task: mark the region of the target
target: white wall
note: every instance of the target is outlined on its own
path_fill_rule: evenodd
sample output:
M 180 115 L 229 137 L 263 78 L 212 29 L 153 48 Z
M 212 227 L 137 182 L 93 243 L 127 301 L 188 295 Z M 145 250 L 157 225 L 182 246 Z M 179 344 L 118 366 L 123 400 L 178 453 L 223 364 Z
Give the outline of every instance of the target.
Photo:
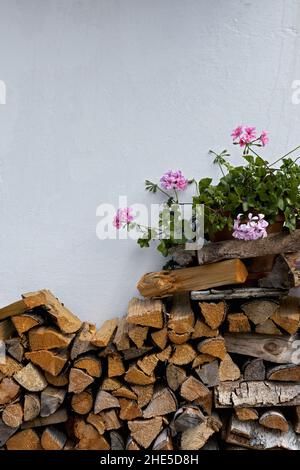
M 7 104 L 0 106 L 0 305 L 16 300 L 22 292 L 48 287 L 82 318 L 100 322 L 104 319 L 124 313 L 129 298 L 136 293 L 134 284 L 143 273 L 160 267 L 161 260 L 154 250 L 140 250 L 133 241 L 99 241 L 96 236 L 96 207 L 102 202 L 118 203 L 118 194 L 128 194 L 129 203 L 155 200 L 142 190 L 145 177 L 156 179 L 166 168 L 181 169 L 187 176 L 218 175 L 207 152 L 209 148 L 222 149 L 230 144 L 229 132 L 237 123 L 248 123 L 271 131 L 271 142 L 264 155 L 272 158 L 299 143 L 300 107 L 291 103 L 291 83 L 300 78 L 299 46 L 300 2 L 294 0 L 0 0 L 0 77 L 7 85 Z

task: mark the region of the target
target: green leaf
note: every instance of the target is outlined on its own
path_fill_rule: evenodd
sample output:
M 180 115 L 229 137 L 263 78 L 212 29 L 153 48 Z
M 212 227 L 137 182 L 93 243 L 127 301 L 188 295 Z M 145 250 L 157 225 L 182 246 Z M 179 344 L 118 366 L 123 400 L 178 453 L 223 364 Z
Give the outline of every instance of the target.
M 285 203 L 284 205 L 284 200 L 281 198 L 279 198 L 277 202 L 277 205 L 279 209 L 283 211 L 284 209 Z
M 200 180 L 198 184 L 199 190 L 200 193 L 209 187 L 212 181 L 212 178 L 204 178 Z

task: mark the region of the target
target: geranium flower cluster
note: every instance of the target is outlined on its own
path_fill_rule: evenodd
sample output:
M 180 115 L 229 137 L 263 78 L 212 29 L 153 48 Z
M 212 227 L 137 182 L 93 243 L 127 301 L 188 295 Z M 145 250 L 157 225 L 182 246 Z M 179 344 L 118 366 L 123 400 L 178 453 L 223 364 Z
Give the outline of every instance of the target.
M 265 146 L 269 141 L 268 133 L 264 129 L 259 135 L 257 132 L 256 127 L 238 125 L 232 132 L 231 135 L 233 138 L 233 144 L 239 144 L 242 148 L 248 145 L 253 144 L 261 146 Z
M 128 207 L 124 208 L 119 208 L 116 213 L 114 217 L 113 222 L 114 227 L 118 229 L 122 228 L 123 225 L 127 225 L 128 224 L 134 220 L 134 217 L 132 213 L 132 208 Z
M 164 173 L 160 179 L 161 186 L 165 189 L 169 190 L 174 189 L 176 190 L 181 191 L 185 190 L 188 184 L 188 179 L 185 178 L 180 170 L 176 171 L 175 171 L 170 170 L 165 173 Z
M 243 214 L 238 214 L 237 218 L 234 221 L 234 226 L 233 237 L 242 240 L 256 240 L 260 238 L 264 238 L 267 237 L 267 233 L 266 229 L 269 224 L 264 218 L 264 214 L 259 214 L 254 217 L 252 213 L 248 213 L 248 222 L 243 222 Z

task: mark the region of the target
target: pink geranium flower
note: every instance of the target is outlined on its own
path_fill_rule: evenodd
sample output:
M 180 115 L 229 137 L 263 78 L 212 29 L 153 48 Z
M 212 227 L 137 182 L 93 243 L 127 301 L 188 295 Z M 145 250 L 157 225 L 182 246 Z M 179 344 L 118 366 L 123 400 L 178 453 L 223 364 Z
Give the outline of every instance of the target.
M 267 233 L 266 229 L 269 224 L 264 218 L 264 214 L 258 214 L 258 216 L 253 216 L 250 212 L 248 215 L 248 219 L 247 223 L 243 223 L 241 220 L 243 214 L 238 214 L 237 218 L 234 221 L 234 226 L 233 237 L 242 240 L 256 240 L 260 238 L 264 238 L 267 237 Z
M 181 170 L 175 171 L 170 170 L 165 173 L 164 173 L 160 179 L 161 186 L 165 189 L 169 190 L 172 189 L 178 190 L 180 191 L 185 190 L 188 184 L 188 180 L 183 176 Z
M 259 139 L 261 142 L 262 146 L 265 146 L 269 141 L 269 139 L 267 131 L 263 130 L 260 135 Z
M 264 147 L 268 143 L 269 139 L 266 131 L 262 131 L 259 138 L 257 138 L 257 134 L 256 127 L 239 125 L 232 131 L 231 135 L 233 138 L 233 143 L 241 146 L 239 147 L 244 147 L 251 144 L 257 145 L 260 142 Z
M 238 138 L 242 135 L 243 131 L 243 127 L 244 126 L 240 125 L 238 126 L 232 131 L 231 136 L 232 136 L 234 140 Z
M 118 229 L 119 229 L 124 225 L 122 224 L 127 224 L 133 221 L 134 217 L 132 213 L 132 209 L 129 207 L 125 207 L 127 208 L 119 208 L 116 213 L 113 220 L 113 226 Z

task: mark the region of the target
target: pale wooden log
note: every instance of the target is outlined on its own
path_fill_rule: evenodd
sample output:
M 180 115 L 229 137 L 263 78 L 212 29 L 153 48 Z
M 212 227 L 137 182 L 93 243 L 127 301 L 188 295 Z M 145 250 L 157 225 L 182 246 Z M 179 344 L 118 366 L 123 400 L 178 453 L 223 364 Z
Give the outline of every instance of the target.
M 45 417 L 49 416 L 56 412 L 65 399 L 66 394 L 66 390 L 61 388 L 57 388 L 49 386 L 41 392 L 41 409 L 40 416 Z
M 2 415 L 2 419 L 5 424 L 10 427 L 17 428 L 22 424 L 23 420 L 23 411 L 22 407 L 20 403 L 17 403 L 13 404 L 7 405 L 3 411 Z
M 202 321 L 201 320 L 197 320 L 195 324 L 193 333 L 192 334 L 192 339 L 197 339 L 203 337 L 214 337 L 219 335 L 219 330 L 217 329 L 213 329 L 211 328 Z
M 123 356 L 125 361 L 130 361 L 132 360 L 140 357 L 143 356 L 148 353 L 153 349 L 151 346 L 145 346 L 141 348 L 131 348 L 123 350 L 122 349 Z
M 7 450 L 29 450 L 33 451 L 34 450 L 42 450 L 40 442 L 40 439 L 38 435 L 35 431 L 31 429 L 20 431 L 13 435 L 6 443 Z
M 4 446 L 8 439 L 16 432 L 18 428 L 13 428 L 8 426 L 3 422 L 1 418 L 0 419 L 0 445 L 1 447 Z
M 79 355 L 96 349 L 96 346 L 92 344 L 92 340 L 95 336 L 96 332 L 96 329 L 95 325 L 87 322 L 84 322 L 79 332 L 77 332 L 76 336 L 73 342 L 72 347 L 70 354 L 70 359 L 72 360 L 76 359 Z
M 208 392 L 206 395 L 201 396 L 192 402 L 194 406 L 195 405 L 199 405 L 204 412 L 208 415 L 211 415 L 212 413 L 213 397 L 213 391 L 208 389 L 207 388 Z
M 194 369 L 206 363 L 208 363 L 214 361 L 216 358 L 213 356 L 206 354 L 198 354 L 193 361 L 192 366 Z
M 23 360 L 24 352 L 24 347 L 22 343 L 20 338 L 13 338 L 5 341 L 8 354 L 12 356 L 17 362 L 21 362 Z
M 39 293 L 33 293 L 33 295 L 28 299 L 30 303 L 30 307 L 28 304 L 27 299 L 23 299 L 15 302 L 7 306 L 0 309 L 0 320 L 1 320 L 23 314 L 27 311 L 25 310 L 30 310 L 35 307 L 39 307 L 45 304 L 44 303 L 44 302 L 39 295 Z
M 74 431 L 75 435 L 79 441 L 76 445 L 75 448 L 79 450 L 109 450 L 110 446 L 104 436 L 99 434 L 95 427 L 90 424 L 85 423 L 85 422 L 82 418 L 75 420 Z
M 171 345 L 169 345 L 162 351 L 156 354 L 157 359 L 162 362 L 169 361 L 172 352 L 172 348 Z M 184 344 L 183 347 L 185 346 Z M 176 347 L 178 347 L 177 345 Z
M 130 324 L 128 334 L 129 337 L 137 347 L 138 348 L 142 348 L 147 337 L 149 328 L 147 327 L 140 326 L 138 325 Z
M 154 375 L 149 376 L 146 374 L 135 365 L 131 365 L 126 373 L 124 378 L 126 382 L 137 385 L 148 385 L 154 383 L 156 379 Z
M 289 363 L 293 362 L 293 358 L 299 357 L 300 349 L 300 344 L 297 343 L 297 338 L 291 337 L 254 334 L 225 334 L 224 337 L 228 352 L 240 354 L 260 358 L 272 362 L 280 364 Z
M 81 369 L 89 375 L 95 378 L 99 378 L 102 374 L 102 369 L 101 360 L 94 356 L 90 355 L 85 355 L 87 356 L 82 356 L 75 360 L 73 364 L 73 367 L 80 369 Z
M 258 420 L 259 416 L 257 410 L 256 410 L 253 408 L 235 408 L 235 414 L 238 420 L 239 419 L 241 421 Z
M 41 327 L 31 329 L 28 334 L 29 346 L 32 351 L 41 350 L 48 350 L 58 348 L 64 348 L 68 347 L 75 335 L 67 335 L 63 334 L 58 330 L 52 327 L 41 326 Z
M 152 450 L 157 451 L 169 451 L 174 450 L 174 448 L 171 437 L 169 429 L 166 428 L 158 435 L 153 444 L 152 449 Z
M 153 395 L 154 389 L 153 383 L 149 385 L 144 385 L 146 386 L 138 385 L 132 385 L 131 387 L 132 389 L 136 394 L 138 398 L 138 406 L 141 408 L 145 407 L 151 400 Z
M 129 399 L 133 400 L 137 400 L 137 395 L 131 390 L 128 387 L 124 386 L 123 386 L 118 389 L 114 391 L 112 391 L 112 395 L 116 397 L 126 398 Z
M 100 412 L 100 417 L 103 419 L 105 426 L 106 431 L 116 430 L 121 428 L 122 424 L 119 419 L 115 409 L 111 409 Z
M 293 384 L 281 382 L 264 381 L 240 382 L 224 382 L 215 388 L 215 405 L 217 408 L 222 407 L 228 408 L 233 407 L 256 407 L 279 406 L 292 406 L 300 404 L 300 384 L 298 383 Z
M 5 362 L 0 361 L 0 371 L 3 375 L 4 376 L 11 377 L 18 372 L 22 370 L 22 368 L 21 364 L 9 356 L 5 355 Z
M 172 330 L 169 330 L 168 333 L 168 337 L 169 341 L 173 343 L 178 345 L 186 343 L 189 339 L 190 337 L 190 333 L 179 334 Z
M 240 370 L 238 366 L 234 363 L 230 355 L 226 354 L 225 358 L 220 362 L 219 371 L 219 377 L 221 382 L 228 381 L 234 381 L 239 379 L 241 374 L 240 375 Z
M 168 364 L 166 370 L 166 377 L 168 385 L 171 390 L 176 391 L 180 386 L 186 379 L 186 371 L 182 368 L 173 364 Z
M 272 335 L 276 335 L 278 336 L 282 335 L 281 331 L 277 328 L 274 322 L 270 319 L 269 319 L 264 322 L 260 324 L 255 327 L 255 333 L 262 334 Z
M 201 341 L 198 345 L 198 351 L 204 354 L 208 354 L 215 357 L 222 359 L 222 360 L 225 359 L 226 353 L 227 353 L 224 338 L 220 336 L 217 337 L 209 338 Z
M 167 324 L 168 328 L 174 331 L 174 333 L 181 334 L 186 334 L 188 335 L 193 332 L 195 320 L 193 311 L 190 304 L 190 299 L 188 293 L 175 294 L 173 298 L 172 308 L 171 308 Z
M 239 284 L 245 282 L 248 274 L 245 265 L 238 259 L 227 261 L 210 265 L 179 269 L 171 271 L 165 271 L 150 273 L 143 276 L 138 283 L 137 287 L 142 296 L 149 297 L 162 297 L 181 292 L 187 292 L 193 290 L 198 290 L 230 284 Z
M 218 360 L 214 360 L 214 361 L 202 365 L 195 370 L 197 374 L 201 380 L 205 385 L 209 387 L 213 387 L 219 384 L 220 380 L 219 373 L 219 367 Z M 224 362 L 226 361 L 221 361 Z
M 212 417 L 207 419 L 202 423 L 192 428 L 188 429 L 182 433 L 181 438 L 181 450 L 198 450 L 204 447 L 204 446 L 210 437 L 221 428 L 222 424 L 220 420 Z
M 246 333 L 251 331 L 251 327 L 247 316 L 243 313 L 231 313 L 227 315 L 228 327 L 228 331 L 231 333 Z
M 119 320 L 116 333 L 115 334 L 114 339 L 113 341 L 116 346 L 118 351 L 123 351 L 130 348 L 130 343 L 128 334 L 129 326 L 128 322 L 127 322 L 125 317 L 124 317 Z
M 280 300 L 279 309 L 273 314 L 271 318 L 275 323 L 286 331 L 291 335 L 296 333 L 300 325 L 300 317 L 299 298 L 291 296 L 287 296 Z
M 180 395 L 185 399 L 189 401 L 193 401 L 198 399 L 199 398 L 204 398 L 208 396 L 210 392 L 208 388 L 202 383 L 194 377 L 190 375 L 181 386 L 180 391 Z
M 123 439 L 121 435 L 116 431 L 111 431 L 110 434 L 110 447 L 112 451 L 117 451 L 124 450 L 125 448 L 125 444 Z
M 129 400 L 125 398 L 120 398 L 119 401 L 120 408 L 120 412 L 119 417 L 123 420 L 130 421 L 134 419 L 142 416 L 142 412 L 137 403 L 135 400 Z
M 184 365 L 188 364 L 194 360 L 197 354 L 196 352 L 190 344 L 185 344 L 181 345 L 176 345 L 173 353 L 170 359 L 170 363 L 177 365 Z
M 285 364 L 283 365 L 275 366 L 268 369 L 267 371 L 266 378 L 269 380 L 281 381 L 292 382 L 300 382 L 300 365 L 292 364 Z
M 63 423 L 67 421 L 68 420 L 68 416 L 67 412 L 65 408 L 61 408 L 53 414 L 47 417 L 41 418 L 43 417 L 38 417 L 30 421 L 24 422 L 21 426 L 22 429 L 26 429 L 45 426 Z
M 159 358 L 156 354 L 152 354 L 147 356 L 146 356 L 142 359 L 138 360 L 137 364 L 140 369 L 146 374 L 150 376 L 152 376 L 157 365 L 159 360 Z
M 94 378 L 89 375 L 81 370 L 75 368 L 71 368 L 69 378 L 69 383 L 68 392 L 70 393 L 72 392 L 76 394 L 79 393 L 83 392 L 86 388 L 94 382 Z
M 260 424 L 265 427 L 278 430 L 282 432 L 288 432 L 289 428 L 288 422 L 287 421 L 283 414 L 279 411 L 275 410 L 269 410 L 265 412 L 264 412 L 259 419 L 259 424 Z
M 120 404 L 118 398 L 117 398 L 113 396 L 109 393 L 100 389 L 97 394 L 95 399 L 94 408 L 94 414 L 97 414 L 104 410 L 112 408 L 120 408 Z
M 91 392 L 88 391 L 84 391 L 78 394 L 74 394 L 71 400 L 71 406 L 72 408 L 77 414 L 84 415 L 89 413 L 93 407 L 93 397 Z
M 47 427 L 43 432 L 42 436 L 41 437 L 41 445 L 44 450 L 62 450 L 66 444 L 67 438 L 65 434 L 59 430 L 52 426 L 51 427 Z
M 93 344 L 98 347 L 106 347 L 110 342 L 116 329 L 118 324 L 118 318 L 114 318 L 110 320 L 106 320 L 102 325 L 100 329 L 96 332 L 91 340 L 92 344 Z
M 251 241 L 237 240 L 231 240 L 213 243 L 204 245 L 202 249 L 198 251 L 198 260 L 199 264 L 212 263 L 226 259 L 241 258 L 239 259 L 252 258 L 272 254 L 276 255 L 282 253 L 296 252 L 300 250 L 300 230 L 296 230 L 292 232 L 284 232 L 269 234 L 267 238 L 262 238 L 258 240 Z
M 43 318 L 39 315 L 28 312 L 21 315 L 17 315 L 12 317 L 11 320 L 13 324 L 19 335 L 20 336 L 30 330 L 30 329 L 40 325 L 44 322 Z
M 6 320 L 0 322 L 0 340 L 5 341 L 9 339 L 13 334 L 15 330 L 14 326 L 10 319 L 6 319 Z
M 102 390 L 109 391 L 111 391 L 118 390 L 122 385 L 120 381 L 114 378 L 105 378 L 103 381 L 101 386 Z
M 206 419 L 203 413 L 197 407 L 193 406 L 184 406 L 179 408 L 175 414 L 171 425 L 172 431 L 173 429 L 175 434 L 180 433 L 191 428 L 193 428 L 204 422 Z
M 56 352 L 48 350 L 41 350 L 37 351 L 26 352 L 25 355 L 26 359 L 30 360 L 34 364 L 40 367 L 43 371 L 48 372 L 55 376 L 59 375 L 66 363 L 68 358 L 66 352 Z
M 191 300 L 204 301 L 229 300 L 240 299 L 240 300 L 244 299 L 248 300 L 251 298 L 262 298 L 279 299 L 288 294 L 288 289 L 272 289 L 257 287 L 233 287 L 235 288 L 219 289 L 214 289 L 195 291 L 190 292 Z
M 101 416 L 96 414 L 90 413 L 87 418 L 87 423 L 93 425 L 100 435 L 103 435 L 105 432 L 105 423 L 102 417 Z
M 300 282 L 300 278 L 299 263 L 300 259 L 299 252 L 294 253 L 279 254 L 276 258 L 273 267 L 271 271 L 266 277 L 259 280 L 259 284 L 261 287 L 272 288 L 290 288 L 299 286 Z
M 143 413 L 143 417 L 147 419 L 148 418 L 152 418 L 160 416 L 163 416 L 176 411 L 177 407 L 177 401 L 175 396 L 171 390 L 166 387 L 158 388 L 154 393 L 152 398 L 150 402 L 144 410 Z
M 16 373 L 14 374 L 14 378 L 22 387 L 31 392 L 36 392 L 44 390 L 48 385 L 46 381 L 44 376 L 37 367 L 30 363 L 29 362 L 26 366 Z
M 152 443 L 156 438 L 162 429 L 162 417 L 156 417 L 151 419 L 146 420 L 142 420 L 138 419 L 133 421 L 128 421 L 128 427 L 131 433 L 132 438 L 140 445 L 145 449 L 149 448 Z
M 67 385 L 68 385 L 69 381 L 67 371 L 65 371 L 56 376 L 54 376 L 48 372 L 45 372 L 45 378 L 49 384 L 58 387 L 63 387 Z
M 0 405 L 4 405 L 9 403 L 13 401 L 19 394 L 20 392 L 20 388 L 18 384 L 11 378 L 3 378 L 1 382 L 0 383 Z
M 262 359 L 253 359 L 246 361 L 246 362 L 243 366 L 243 376 L 244 380 L 250 381 L 257 380 L 264 380 L 266 376 L 266 371 L 264 363 Z
M 217 329 L 221 325 L 225 318 L 227 308 L 225 302 L 221 301 L 217 303 L 209 302 L 199 302 L 200 309 L 206 323 L 209 327 L 213 329 Z
M 72 313 L 48 290 L 42 290 L 37 292 L 24 294 L 22 295 L 23 301 L 26 305 L 28 309 L 34 308 L 40 301 L 40 305 L 44 305 L 52 318 L 62 332 L 67 334 L 70 333 L 74 333 L 78 331 L 82 325 L 82 322 Z
M 229 425 L 226 441 L 231 444 L 236 444 L 251 449 L 255 449 L 264 450 L 282 448 L 288 450 L 300 450 L 300 442 L 299 438 L 290 427 L 288 433 L 283 433 L 277 430 L 268 429 L 262 426 L 256 421 L 240 421 L 233 416 Z
M 264 300 L 260 299 L 258 300 L 251 300 L 250 302 L 244 303 L 241 307 L 243 311 L 252 322 L 256 325 L 263 323 L 273 315 L 278 309 L 278 303 L 274 302 L 270 300 Z
M 163 303 L 159 300 L 154 300 L 134 298 L 129 302 L 128 308 L 127 315 L 126 319 L 128 323 L 138 325 L 151 327 L 160 329 L 163 328 Z
M 155 331 L 151 333 L 151 337 L 155 345 L 159 347 L 161 350 L 165 349 L 166 345 L 167 345 L 168 335 L 167 329 L 166 327 L 162 329 L 161 330 Z
M 108 376 L 109 378 L 114 377 L 121 376 L 125 373 L 125 369 L 122 358 L 120 354 L 117 353 L 112 355 L 108 356 Z
M 24 398 L 24 421 L 31 421 L 38 417 L 40 413 L 41 406 L 40 403 L 40 399 L 38 395 L 36 394 L 26 394 Z

